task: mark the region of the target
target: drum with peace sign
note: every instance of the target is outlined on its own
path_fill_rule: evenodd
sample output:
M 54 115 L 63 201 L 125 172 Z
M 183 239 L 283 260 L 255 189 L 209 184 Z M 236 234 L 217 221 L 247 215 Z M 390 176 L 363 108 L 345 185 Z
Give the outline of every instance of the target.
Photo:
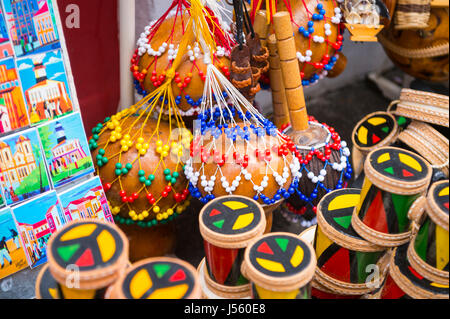
M 107 287 L 114 283 L 122 272 L 128 265 L 128 240 L 122 231 L 116 225 L 96 220 L 82 220 L 69 223 L 51 237 L 49 241 L 47 250 L 50 274 L 57 281 L 59 295 L 64 299 L 92 299 L 103 298 Z
M 393 247 L 398 246 L 409 241 L 411 236 L 410 228 L 412 221 L 417 221 L 417 216 L 409 213 L 415 200 L 425 192 L 430 183 L 432 174 L 432 168 L 423 158 L 412 152 L 393 147 L 383 147 L 369 153 L 364 166 L 365 177 L 361 193 L 361 198 L 353 213 L 352 220 L 352 226 L 360 236 L 372 243 L 384 247 Z

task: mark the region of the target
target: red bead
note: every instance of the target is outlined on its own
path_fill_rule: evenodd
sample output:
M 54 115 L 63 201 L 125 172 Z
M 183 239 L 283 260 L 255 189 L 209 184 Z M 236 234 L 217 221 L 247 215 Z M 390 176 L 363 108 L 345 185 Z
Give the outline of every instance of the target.
M 176 202 L 180 202 L 181 200 L 181 195 L 179 193 L 175 193 L 173 196 L 173 197 Z
M 181 197 L 181 201 L 182 201 L 186 200 L 187 196 L 188 195 L 182 194 Z
M 170 186 L 166 186 L 165 189 L 166 192 L 168 193 L 172 191 L 172 187 Z
M 189 191 L 190 190 L 187 189 L 183 190 L 182 194 L 187 196 L 188 194 L 189 196 Z
M 152 205 L 156 203 L 156 199 L 154 198 L 153 198 L 149 200 L 149 203 L 152 204 Z
M 139 194 L 137 193 L 133 193 L 132 196 L 133 199 L 138 199 L 139 198 Z
M 126 203 L 128 200 L 129 199 L 125 196 L 124 195 L 121 199 L 123 203 Z
M 109 183 L 107 183 L 103 185 L 105 191 L 107 191 L 111 189 L 111 184 Z
M 165 191 L 164 190 L 161 194 L 161 196 L 165 198 L 166 197 L 168 196 L 168 193 Z
M 150 193 L 149 192 L 146 196 L 148 200 L 149 200 L 153 199 L 153 195 Z
M 126 192 L 123 190 L 122 189 L 119 193 L 120 196 L 122 197 L 126 196 Z
M 155 76 L 157 75 L 157 73 L 154 69 L 154 71 L 152 71 L 152 75 Z

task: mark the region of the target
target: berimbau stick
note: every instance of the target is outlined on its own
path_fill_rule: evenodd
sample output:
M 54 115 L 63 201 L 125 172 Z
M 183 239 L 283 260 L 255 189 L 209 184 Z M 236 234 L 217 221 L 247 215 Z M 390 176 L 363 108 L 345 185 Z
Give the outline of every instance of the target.
M 255 32 L 259 36 L 261 43 L 262 46 L 266 46 L 267 48 L 267 37 L 269 30 L 270 25 L 267 24 L 266 10 L 260 10 L 255 14 L 255 19 L 253 24 L 253 28 Z
M 296 54 L 296 48 L 290 16 L 288 12 L 282 11 L 273 15 L 273 21 L 275 34 L 277 41 L 278 54 L 280 59 L 280 63 L 285 89 L 286 99 L 288 104 L 289 112 L 292 128 L 295 131 L 302 131 L 307 130 L 309 126 L 308 121 L 308 117 L 300 72 L 299 65 Z

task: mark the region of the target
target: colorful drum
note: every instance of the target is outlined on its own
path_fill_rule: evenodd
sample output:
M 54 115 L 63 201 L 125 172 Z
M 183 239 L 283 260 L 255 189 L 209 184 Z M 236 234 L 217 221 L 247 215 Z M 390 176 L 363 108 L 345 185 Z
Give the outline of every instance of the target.
M 311 295 L 311 288 L 310 284 L 314 275 L 316 264 L 316 260 L 313 248 L 310 244 L 303 240 L 293 234 L 277 232 L 264 235 L 249 245 L 245 251 L 244 261 L 242 265 L 242 271 L 245 277 L 251 281 L 253 299 L 310 299 Z
M 97 220 L 83 220 L 69 223 L 51 237 L 48 244 L 47 251 L 49 266 L 49 271 L 58 284 L 59 295 L 64 299 L 102 299 L 105 294 L 107 287 L 114 283 L 128 265 L 128 242 L 126 237 L 120 229 L 113 224 Z
M 433 282 L 418 274 L 416 270 L 412 267 L 407 258 L 408 243 L 396 248 L 395 249 L 391 257 L 389 272 L 386 278 L 384 285 L 379 293 L 379 298 L 384 299 L 449 299 L 449 289 L 448 282 L 444 285 Z
M 398 126 L 397 121 L 391 113 L 385 112 L 376 112 L 368 115 L 361 120 L 355 127 L 352 133 L 352 140 L 353 144 L 352 157 L 355 180 L 362 173 L 365 159 L 368 153 L 375 149 L 392 144 L 396 140 L 398 132 Z
M 233 294 L 245 292 L 250 295 L 250 286 L 248 280 L 241 275 L 241 266 L 244 256 L 245 249 L 250 242 L 263 234 L 266 226 L 265 215 L 262 206 L 252 199 L 241 196 L 234 195 L 221 197 L 215 199 L 204 206 L 199 215 L 199 222 L 200 232 L 204 240 L 204 244 L 206 260 L 206 269 L 207 277 L 212 279 L 208 283 L 214 286 L 215 289 L 223 292 Z
M 416 271 L 424 277 L 437 283 L 445 285 L 449 283 L 449 180 L 437 182 L 433 184 L 428 193 L 427 199 L 420 202 L 424 204 L 420 209 L 424 209 L 426 213 L 426 217 L 419 230 L 410 243 L 407 255 L 409 261 Z
M 351 226 L 351 221 L 354 208 L 360 203 L 360 190 L 351 188 L 334 191 L 326 195 L 319 204 L 317 212 L 318 225 L 314 241 L 314 246 L 317 259 L 317 265 L 315 281 L 327 288 L 342 295 L 356 295 L 361 296 L 375 289 L 370 283 L 373 266 L 380 268 L 379 262 L 386 249 L 371 243 L 360 236 Z M 379 274 L 384 272 L 380 269 Z
M 415 216 L 410 216 L 408 213 L 415 200 L 425 192 L 431 180 L 432 168 L 424 159 L 414 153 L 399 148 L 389 147 L 384 147 L 371 152 L 366 159 L 364 169 L 365 177 L 361 193 L 361 198 L 354 210 L 351 223 L 356 232 L 362 237 L 372 243 L 384 247 L 393 247 L 398 246 L 409 241 L 411 236 L 411 223 Z
M 146 259 L 132 265 L 116 282 L 108 292 L 107 299 L 201 299 L 201 294 L 200 285 L 196 270 L 193 266 L 186 262 L 176 258 L 160 257 Z
M 49 269 L 49 264 L 45 264 L 41 270 L 36 280 L 35 290 L 36 298 L 39 299 L 62 299 L 63 294 L 60 288 L 58 283 L 56 281 L 52 276 Z

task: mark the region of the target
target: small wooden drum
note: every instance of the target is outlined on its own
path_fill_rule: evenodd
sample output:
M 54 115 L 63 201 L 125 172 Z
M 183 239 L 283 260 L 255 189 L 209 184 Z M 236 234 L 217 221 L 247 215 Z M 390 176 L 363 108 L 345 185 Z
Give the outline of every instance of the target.
M 108 286 L 114 283 L 128 265 L 128 242 L 123 232 L 114 224 L 96 220 L 83 220 L 69 223 L 51 237 L 47 248 L 49 272 L 56 282 L 59 296 L 63 299 L 103 299 Z M 42 276 L 49 277 L 48 273 L 43 272 Z
M 355 127 L 352 133 L 352 140 L 353 144 L 352 157 L 355 180 L 362 173 L 364 164 L 367 154 L 376 149 L 384 146 L 388 146 L 396 140 L 398 133 L 398 126 L 396 118 L 391 113 L 385 112 L 376 112 L 368 115 L 361 120 Z
M 431 180 L 432 170 L 429 164 L 421 157 L 409 151 L 392 147 L 384 147 L 371 152 L 366 159 L 364 169 L 365 177 L 361 193 L 361 199 L 354 211 L 351 223 L 356 232 L 371 243 L 384 247 L 393 247 L 398 246 L 409 241 L 411 234 L 411 219 L 415 218 L 408 213 L 415 200 L 425 192 Z
M 375 289 L 374 285 L 367 284 L 368 278 L 373 271 L 370 265 L 377 266 L 386 249 L 371 243 L 360 236 L 354 230 L 351 225 L 352 214 L 355 207 L 360 201 L 360 190 L 351 188 L 334 191 L 328 194 L 323 198 L 319 204 L 317 212 L 318 225 L 314 242 L 314 246 L 317 258 L 317 266 L 315 279 L 318 283 L 332 291 L 345 295 L 357 295 L 361 296 Z M 380 274 L 384 270 L 379 270 Z
M 252 242 L 245 251 L 245 257 L 242 267 L 242 271 L 245 277 L 251 281 L 253 299 L 309 299 L 311 296 L 311 288 L 310 284 L 313 277 L 316 265 L 316 260 L 313 248 L 309 243 L 292 234 L 279 232 L 267 234 Z
M 36 298 L 39 299 L 62 299 L 62 292 L 59 288 L 59 285 L 53 277 L 50 272 L 48 264 L 45 264 L 41 270 L 36 280 L 35 290 Z
M 201 299 L 201 290 L 199 281 L 196 270 L 193 266 L 186 262 L 176 258 L 160 257 L 146 259 L 134 264 L 129 268 L 122 275 L 108 291 L 107 299 Z
M 426 199 L 422 197 L 418 199 L 419 203 L 417 206 L 419 210 L 425 210 L 426 214 L 424 222 L 422 223 L 418 232 L 413 237 L 408 249 L 408 259 L 411 264 L 418 273 L 426 278 L 437 283 L 445 285 L 449 283 L 449 181 L 445 180 L 433 184 L 429 191 Z
M 444 285 L 433 282 L 425 278 L 419 274 L 417 272 L 408 261 L 407 256 L 408 244 L 396 247 L 391 257 L 389 272 L 386 278 L 384 285 L 376 297 L 383 299 L 449 299 L 449 289 L 448 282 Z
M 263 234 L 266 226 L 265 215 L 262 206 L 252 199 L 245 197 L 244 196 L 226 196 L 217 198 L 205 205 L 199 215 L 199 220 L 200 232 L 204 240 L 204 244 L 206 260 L 205 261 L 206 266 L 205 277 L 210 279 L 207 284 L 224 293 L 239 294 L 245 291 L 248 296 L 250 295 L 250 286 L 248 281 L 241 273 L 241 266 L 244 256 L 245 249 L 250 242 Z

